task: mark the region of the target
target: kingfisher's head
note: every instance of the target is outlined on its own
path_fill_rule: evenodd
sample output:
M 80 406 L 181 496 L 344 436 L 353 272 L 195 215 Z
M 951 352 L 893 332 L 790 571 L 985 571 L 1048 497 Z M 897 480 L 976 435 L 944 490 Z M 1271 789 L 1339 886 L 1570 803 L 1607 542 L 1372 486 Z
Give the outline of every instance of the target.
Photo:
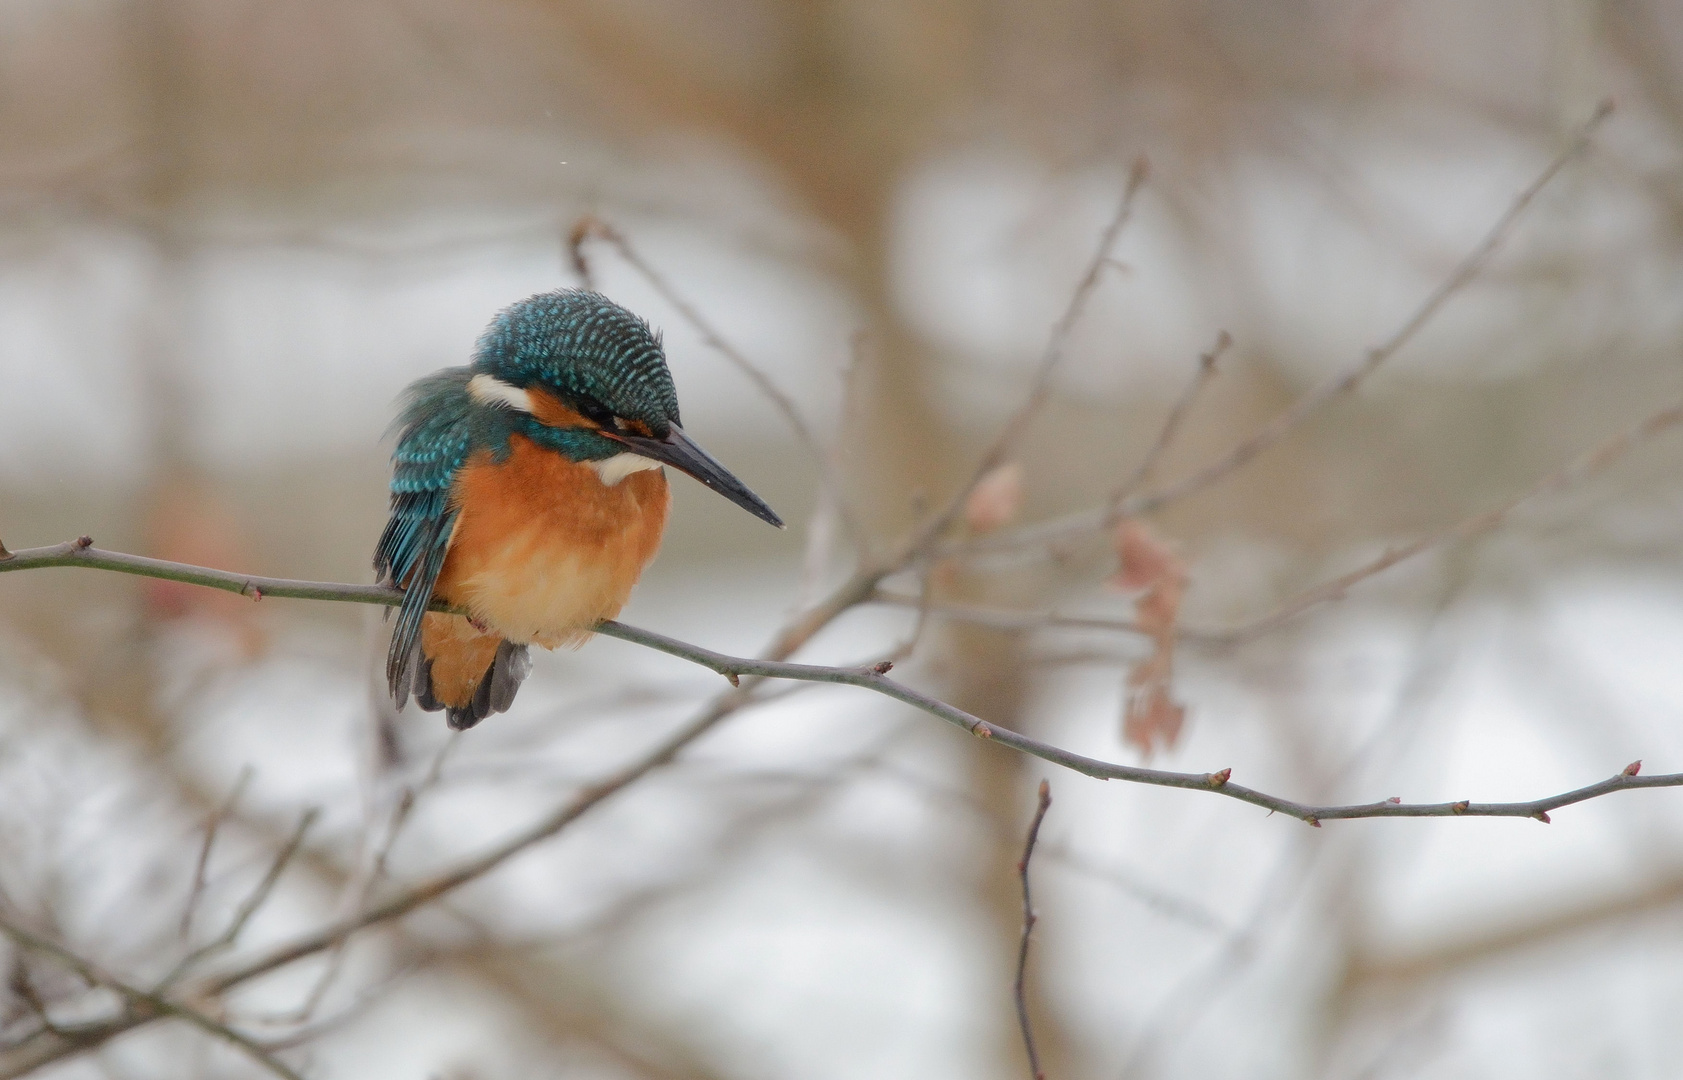
M 606 482 L 613 483 L 639 469 L 671 464 L 757 516 L 781 528 L 781 519 L 757 496 L 681 431 L 676 393 L 659 336 L 642 319 L 599 294 L 584 290 L 562 290 L 528 297 L 497 314 L 476 345 L 468 390 L 481 405 L 523 413 L 549 446 L 575 460 L 593 462 Z

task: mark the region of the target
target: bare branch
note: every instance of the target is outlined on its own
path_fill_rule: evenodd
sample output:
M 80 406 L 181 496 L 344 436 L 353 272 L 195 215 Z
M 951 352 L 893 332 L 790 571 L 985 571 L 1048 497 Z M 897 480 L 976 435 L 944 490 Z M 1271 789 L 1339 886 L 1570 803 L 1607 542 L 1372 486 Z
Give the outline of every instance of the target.
M 454 749 L 461 745 L 460 732 L 453 731 L 435 754 L 429 767 L 419 784 L 405 787 L 392 810 L 384 838 L 349 893 L 349 902 L 341 908 L 347 913 L 354 913 L 366 907 L 373 891 L 385 876 L 391 853 L 421 798 L 441 781 L 445 762 Z M 347 941 L 343 939 L 334 946 L 322 972 L 298 1008 L 285 1018 L 286 1022 L 304 1024 L 311 1019 L 337 978 L 343 966 Z
M 757 680 L 772 679 L 856 686 L 898 700 L 982 738 L 1096 778 L 1217 793 L 1314 824 L 1339 818 L 1485 816 L 1546 818 L 1547 811 L 1625 789 L 1683 785 L 1683 773 L 1649 776 L 1627 773 L 1578 790 L 1525 802 L 1405 804 L 1395 800 L 1366 804 L 1322 806 L 1301 803 L 1229 783 L 1230 769 L 1209 773 L 1180 773 L 1125 765 L 1086 757 L 1001 727 L 887 677 L 885 666 L 837 667 L 732 656 L 612 620 L 598 624 L 594 632 L 647 647 L 691 662 L 741 683 L 638 763 L 594 786 L 535 826 L 407 894 L 324 932 L 326 941 L 297 955 L 307 955 L 364 925 L 400 915 L 500 864 L 505 858 L 554 833 L 649 770 L 670 760 L 680 749 L 741 705 Z M 238 591 L 239 583 L 267 580 L 217 570 L 105 551 L 78 542 L 18 552 L 0 564 L 0 571 L 47 566 L 79 566 L 112 569 Z M 797 619 L 771 651 L 788 655 L 831 617 L 829 609 L 843 610 L 856 602 L 851 595 L 862 579 L 857 577 L 823 605 Z M 396 605 L 402 593 L 376 586 L 289 581 L 293 593 L 314 598 Z
M 1120 519 L 1148 514 L 1208 487 L 1249 462 L 1280 441 L 1326 404 L 1349 394 L 1406 345 L 1441 311 L 1445 304 L 1480 274 L 1542 190 L 1571 162 L 1588 150 L 1593 134 L 1612 112 L 1611 102 L 1604 102 L 1561 152 L 1517 196 L 1481 241 L 1422 302 L 1398 329 L 1349 368 L 1306 393 L 1278 415 L 1213 462 L 1182 480 L 1150 494 L 1137 494 L 1103 506 L 1020 529 L 954 545 L 946 554 L 965 555 L 1031 548 L 1110 526 Z
M 221 827 L 233 811 L 253 775 L 253 771 L 249 765 L 242 768 L 232 789 L 207 822 L 204 839 L 197 859 L 188 899 L 184 908 L 179 928 L 180 935 L 184 940 L 189 935 L 193 918 L 204 891 L 209 860 Z
M 1216 639 L 1234 643 L 1249 640 L 1267 632 L 1318 604 L 1342 598 L 1349 588 L 1366 579 L 1436 547 L 1487 532 L 1501 525 L 1514 510 L 1535 497 L 1565 489 L 1606 469 L 1640 443 L 1683 422 L 1683 401 L 1659 410 L 1631 428 L 1616 435 L 1496 507 L 1437 530 L 1401 547 L 1390 549 L 1363 566 L 1298 593 L 1256 619 L 1215 635 Z
M 0 930 L 20 946 L 51 957 L 71 970 L 90 984 L 111 990 L 123 998 L 126 1006 L 124 1015 L 106 1025 L 89 1025 L 79 1031 L 59 1028 L 47 1032 L 56 1039 L 74 1044 L 102 1035 L 106 1029 L 120 1027 L 121 1031 L 151 1019 L 170 1017 L 183 1020 L 237 1047 L 283 1080 L 303 1080 L 299 1075 L 250 1038 L 186 1005 L 131 985 L 108 974 L 63 946 L 30 932 L 0 912 Z M 20 1076 L 45 1062 L 30 1064 L 24 1059 L 22 1068 L 13 1069 L 10 1054 L 0 1060 L 0 1077 Z
M 916 609 L 920 618 L 930 616 L 1006 631 L 1021 631 L 1043 629 L 1100 630 L 1142 635 L 1146 633 L 1134 620 L 1067 615 L 1051 610 L 1027 610 L 938 601 L 927 601 L 921 592 L 917 596 L 878 589 L 870 596 L 869 603 Z
M 1221 330 L 1211 350 L 1201 355 L 1198 368 L 1192 379 L 1172 407 L 1158 435 L 1134 472 L 1112 495 L 1110 501 L 1112 512 L 1140 489 L 1153 474 L 1161 458 L 1172 442 L 1191 407 L 1216 372 L 1219 359 L 1232 346 L 1232 339 L 1227 331 Z
M 1041 1070 L 1025 993 L 1026 975 L 1032 931 L 1038 919 L 1033 909 L 1029 875 L 1029 868 L 1041 826 L 1051 804 L 1049 782 L 1044 779 L 1039 784 L 1037 808 L 1028 831 L 1023 854 L 1017 866 L 1021 887 L 1023 919 L 1013 991 L 1018 1018 L 1029 1067 L 1031 1080 L 1045 1080 L 1045 1075 Z
M 287 866 L 296 854 L 308 830 L 319 816 L 319 811 L 313 808 L 303 814 L 293 833 L 277 854 L 264 876 L 237 909 L 228 926 L 218 938 L 187 953 L 158 984 L 154 992 L 158 994 L 166 993 L 189 971 L 202 960 L 233 946 L 249 921 L 266 902 Z
M 1063 313 L 1055 323 L 1037 364 L 1027 397 L 1005 424 L 990 447 L 981 455 L 969 479 L 955 494 L 946 506 L 920 530 L 919 550 L 931 544 L 942 535 L 963 509 L 972 491 L 996 467 L 1002 463 L 1049 394 L 1053 377 L 1065 358 L 1068 342 L 1104 272 L 1111 264 L 1111 252 L 1124 227 L 1131 218 L 1136 197 L 1150 175 L 1149 163 L 1143 156 L 1136 159 L 1131 167 L 1117 210 L 1101 234 L 1094 252 Z

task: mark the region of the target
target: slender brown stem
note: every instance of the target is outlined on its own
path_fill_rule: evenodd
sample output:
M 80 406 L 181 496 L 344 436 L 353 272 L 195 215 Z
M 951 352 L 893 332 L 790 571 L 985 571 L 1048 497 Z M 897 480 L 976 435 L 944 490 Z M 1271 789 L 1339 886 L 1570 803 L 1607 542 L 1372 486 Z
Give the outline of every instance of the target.
M 208 820 L 204 837 L 196 863 L 188 899 L 184 907 L 179 929 L 180 936 L 186 940 L 191 930 L 192 922 L 206 885 L 206 879 L 210 858 L 221 827 L 232 813 L 254 773 L 249 765 L 242 768 L 229 794 Z
M 1032 932 L 1038 918 L 1033 908 L 1029 874 L 1029 869 L 1041 826 L 1051 804 L 1049 781 L 1044 779 L 1039 783 L 1037 808 L 1028 831 L 1023 854 L 1017 867 L 1021 888 L 1023 919 L 1013 992 L 1021 1032 L 1029 1066 L 1031 1080 L 1045 1080 L 1045 1075 L 1041 1069 L 1026 997 L 1026 975 Z
M 1111 494 L 1110 503 L 1113 511 L 1139 490 L 1154 475 L 1155 469 L 1178 433 L 1187 413 L 1215 374 L 1220 357 L 1232 346 L 1232 337 L 1223 329 L 1210 350 L 1202 355 L 1196 372 L 1172 407 L 1156 438 L 1132 474 Z

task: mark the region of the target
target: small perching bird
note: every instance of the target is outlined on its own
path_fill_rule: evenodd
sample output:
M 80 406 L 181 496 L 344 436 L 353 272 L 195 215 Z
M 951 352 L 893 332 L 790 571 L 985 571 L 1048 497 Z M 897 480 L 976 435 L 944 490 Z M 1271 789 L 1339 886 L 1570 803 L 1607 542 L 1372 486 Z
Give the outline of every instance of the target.
M 445 710 L 450 727 L 461 730 L 508 708 L 530 668 L 527 646 L 581 645 L 597 622 L 615 617 L 658 548 L 671 500 L 661 465 L 671 465 L 780 529 L 784 524 L 766 504 L 680 430 L 677 398 L 659 337 L 639 317 L 593 291 L 565 290 L 532 296 L 499 313 L 481 337 L 470 366 L 445 369 L 412 384 L 396 427 L 390 517 L 373 560 L 382 580 L 405 590 L 386 661 L 390 693 L 400 709 L 411 693 L 424 710 Z M 436 598 L 470 613 L 467 617 L 427 610 Z

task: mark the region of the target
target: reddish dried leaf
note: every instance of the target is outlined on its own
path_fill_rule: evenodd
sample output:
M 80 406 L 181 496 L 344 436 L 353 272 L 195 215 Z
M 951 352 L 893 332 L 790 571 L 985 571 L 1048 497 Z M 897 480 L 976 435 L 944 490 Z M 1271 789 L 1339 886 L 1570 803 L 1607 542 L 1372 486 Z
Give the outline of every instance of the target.
M 1156 683 L 1146 691 L 1139 693 L 1129 693 L 1124 718 L 1123 734 L 1125 741 L 1147 755 L 1160 745 L 1166 749 L 1173 746 L 1179 735 L 1185 716 L 1185 709 L 1171 700 L 1166 683 Z
M 1135 617 L 1142 631 L 1157 638 L 1172 637 L 1177 623 L 1182 591 L 1181 582 L 1171 582 L 1152 589 L 1136 600 Z
M 1135 618 L 1141 630 L 1153 639 L 1153 653 L 1129 672 L 1126 684 L 1123 731 L 1124 740 L 1147 756 L 1157 747 L 1172 748 L 1184 723 L 1185 710 L 1172 699 L 1173 660 L 1179 612 L 1187 581 L 1185 565 L 1172 549 L 1142 523 L 1126 520 L 1118 525 L 1114 538 L 1120 564 L 1110 583 L 1120 588 L 1139 593 L 1135 606 Z
M 964 511 L 965 520 L 973 532 L 984 533 L 997 529 L 1013 520 L 1020 511 L 1024 496 L 1024 467 L 1018 462 L 1008 462 L 988 471 L 977 484 L 966 501 Z
M 1185 565 L 1171 548 L 1143 523 L 1129 519 L 1118 524 L 1113 540 L 1119 559 L 1119 568 L 1109 583 L 1126 591 L 1143 590 L 1171 582 L 1184 583 L 1186 576 Z

